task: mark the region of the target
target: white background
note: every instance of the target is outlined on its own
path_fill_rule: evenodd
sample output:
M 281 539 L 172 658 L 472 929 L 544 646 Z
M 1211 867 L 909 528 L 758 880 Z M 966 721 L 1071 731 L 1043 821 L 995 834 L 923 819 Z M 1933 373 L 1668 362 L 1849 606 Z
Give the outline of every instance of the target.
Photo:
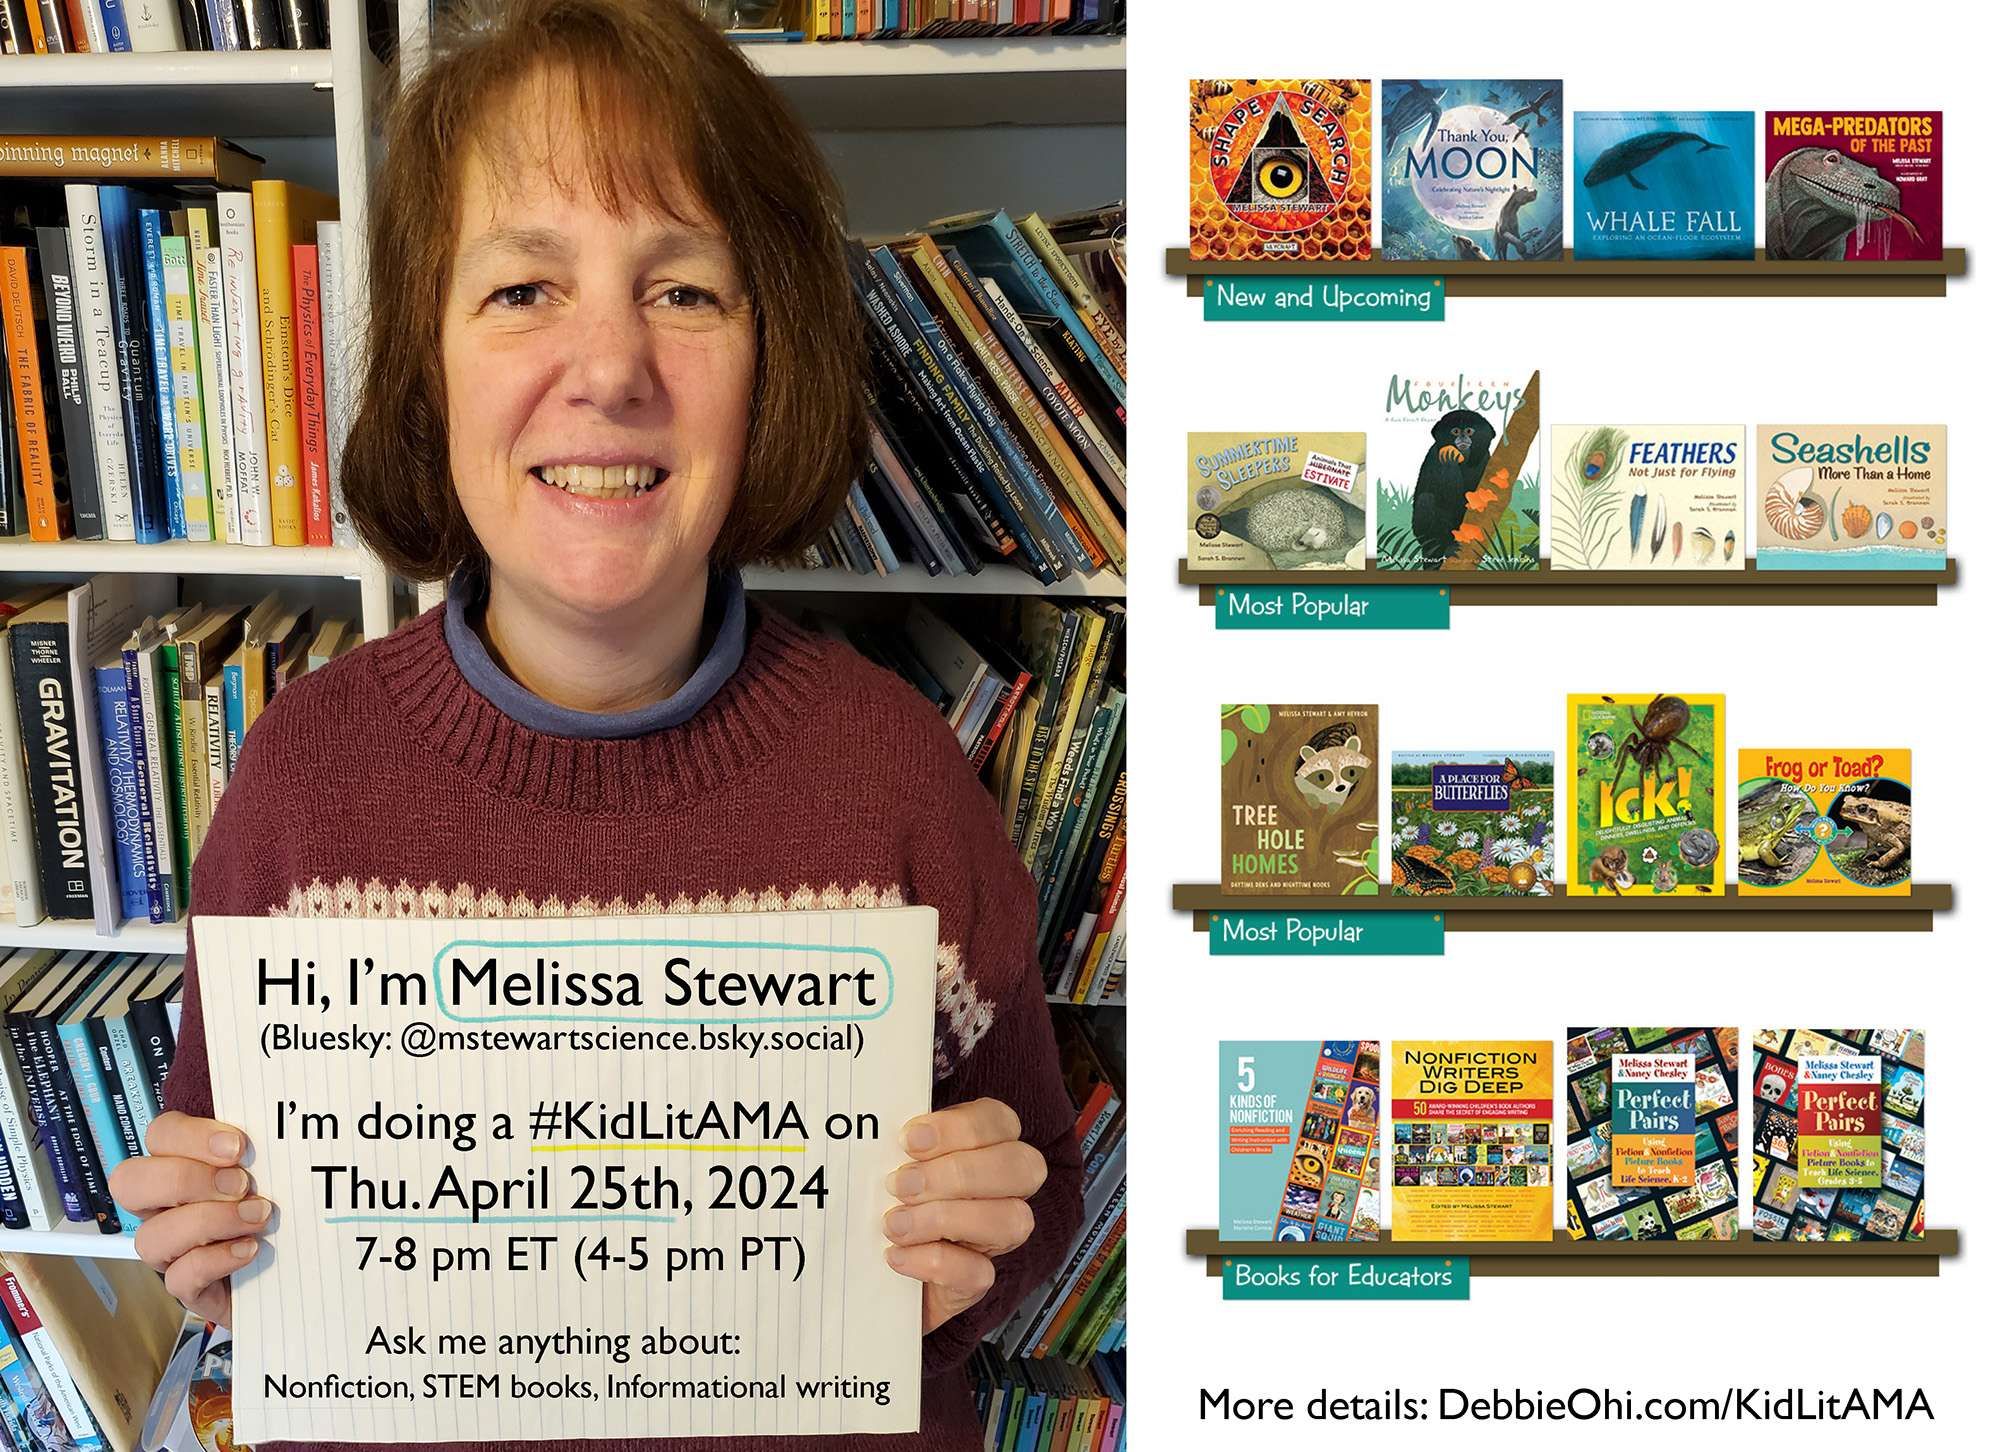
M 1130 1011 L 1134 1157 L 1131 1391 L 1141 1446 L 1262 1448 L 1391 1435 L 1403 1449 L 1464 1444 L 1761 1447 L 1805 1437 L 1913 1438 L 1919 1446 L 1991 1445 L 1993 1255 L 1980 1253 L 2000 1190 L 1984 1098 L 1991 1082 L 1993 913 L 1983 888 L 1993 830 L 1993 632 L 1992 301 L 1975 276 L 1995 232 L 1985 118 L 1988 56 L 1941 6 L 1685 4 L 1639 8 L 1432 3 L 1420 7 L 1146 0 L 1130 26 L 1133 478 L 1130 683 L 1143 708 L 1134 727 L 1133 936 L 1142 971 Z M 1965 1250 L 1934 1279 L 1475 1279 L 1470 1303 L 1226 1303 L 1182 1245 L 1186 1227 L 1215 1224 L 1216 1043 L 1220 1038 L 1561 1038 L 1569 1024 L 1739 1024 L 1784 1024 L 1908 1024 L 1928 1031 L 1928 1223 L 1962 1230 Z M 1445 324 L 1207 323 L 1162 258 L 1186 240 L 1189 77 L 1561 77 L 1566 109 L 1936 109 L 1945 112 L 1945 242 L 1972 247 L 1974 273 L 1937 300 L 1451 299 Z M 1726 692 L 1731 781 L 1738 744 L 1913 748 L 1919 879 L 1955 883 L 1960 905 L 1929 934 L 1463 934 L 1440 959 L 1215 958 L 1168 901 L 1172 881 L 1214 882 L 1219 869 L 1218 702 L 1380 702 L 1383 748 L 1563 746 L 1568 691 Z M 1950 540 L 1963 577 L 1933 608 L 1459 608 L 1449 632 L 1220 632 L 1174 571 L 1183 550 L 1186 430 L 1372 429 L 1389 371 L 1439 372 L 1542 368 L 1543 427 L 1569 422 L 1944 422 L 1951 430 Z M 1885 1424 L 1236 1424 L 1198 1420 L 1199 1387 L 1262 1395 L 1405 1391 L 1628 1388 L 1641 1396 L 1790 1387 L 1924 1386 L 1938 1421 Z M 1618 1313 L 1642 1305 L 1666 1313 L 1643 1332 Z

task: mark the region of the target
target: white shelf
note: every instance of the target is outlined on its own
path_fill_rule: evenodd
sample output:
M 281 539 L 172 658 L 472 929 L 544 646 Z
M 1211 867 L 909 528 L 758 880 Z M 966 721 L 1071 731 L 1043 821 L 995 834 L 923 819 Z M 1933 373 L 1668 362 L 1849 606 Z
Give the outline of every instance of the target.
M 335 129 L 333 52 L 273 50 L 226 52 L 94 53 L 0 59 L 0 131 L 96 133 L 157 132 L 170 125 L 175 133 L 232 137 L 333 136 Z
M 973 595 L 1033 595 L 1046 597 L 1124 599 L 1126 592 L 1126 580 L 1107 569 L 1088 577 L 1072 575 L 1052 587 L 1043 585 L 1027 572 L 1007 565 L 988 562 L 978 575 L 930 576 L 917 566 L 907 565 L 890 576 L 860 575 L 841 569 L 792 570 L 747 566 L 742 572 L 745 588 L 751 591 L 896 595 L 950 594 Z
M 91 922 L 61 921 L 45 919 L 42 923 L 26 927 L 0 921 L 0 948 L 14 948 L 111 951 L 119 952 L 183 954 L 186 949 L 186 923 L 159 924 L 128 922 L 114 935 L 99 935 Z
M 84 574 L 89 573 L 120 573 L 365 578 L 374 566 L 363 550 L 342 548 L 257 546 L 172 540 L 158 544 L 71 540 L 44 542 L 17 539 L 0 541 L 0 573 Z
M 811 128 L 826 130 L 923 129 L 1004 124 L 1039 126 L 1124 124 L 1126 49 L 1122 37 L 1045 36 L 1010 39 L 838 43 L 762 43 L 741 46 L 740 53 L 776 84 Z
M 93 1259 L 138 1260 L 134 1239 L 129 1235 L 104 1235 L 91 1226 L 65 1221 L 61 1229 L 45 1231 L 0 1229 L 0 1251 L 19 1254 L 47 1254 Z

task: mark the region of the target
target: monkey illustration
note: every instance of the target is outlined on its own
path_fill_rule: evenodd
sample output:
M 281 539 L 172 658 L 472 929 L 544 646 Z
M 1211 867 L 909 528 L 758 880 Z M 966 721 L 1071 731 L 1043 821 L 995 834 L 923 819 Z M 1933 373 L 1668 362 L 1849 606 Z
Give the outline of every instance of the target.
M 1421 568 L 1435 569 L 1457 552 L 1458 544 L 1452 534 L 1464 522 L 1468 509 L 1465 496 L 1483 484 L 1496 429 L 1483 415 L 1469 409 L 1455 409 L 1441 416 L 1432 428 L 1432 444 L 1418 472 L 1411 501 L 1411 531 L 1422 552 Z

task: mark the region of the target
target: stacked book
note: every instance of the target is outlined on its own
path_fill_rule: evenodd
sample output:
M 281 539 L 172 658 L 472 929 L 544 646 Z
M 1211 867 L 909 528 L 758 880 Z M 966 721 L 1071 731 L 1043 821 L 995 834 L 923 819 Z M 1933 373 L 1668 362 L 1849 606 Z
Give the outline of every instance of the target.
M 259 159 L 217 138 L 84 136 L 0 136 L 0 178 L 116 177 L 135 184 L 28 180 L 10 188 L 11 213 L 0 229 L 0 336 L 8 375 L 0 406 L 0 535 L 157 543 L 171 539 L 266 545 L 353 545 L 334 471 L 345 430 L 347 338 L 343 305 L 341 234 L 334 199 L 304 186 L 261 177 Z
M 817 41 L 907 39 L 945 39 L 996 36 L 1016 37 L 1046 34 L 1124 34 L 1126 19 L 1126 0 L 794 0 L 794 6 L 769 7 L 803 25 L 803 38 Z M 779 38 L 772 32 L 731 33 L 739 38 Z
M 351 648 L 361 636 L 345 618 L 315 622 L 314 612 L 273 592 L 254 606 L 172 604 L 170 579 L 106 575 L 72 588 L 36 585 L 0 601 L 0 840 L 7 862 L 0 888 L 0 915 L 26 927 L 47 918 L 92 922 L 104 934 L 126 919 L 155 923 L 177 922 L 186 911 L 191 870 L 248 732 L 281 686 Z
M 985 1452 L 1122 1452 L 1127 1445 L 1124 1352 L 1102 1354 L 1083 1364 L 1001 1359 L 984 1346 L 971 1362 L 976 1412 L 982 1424 Z
M 327 48 L 329 33 L 325 0 L 173 0 L 172 4 L 128 5 L 119 0 L 0 0 L 0 50 L 9 55 L 115 52 L 224 51 L 277 49 L 306 50 Z

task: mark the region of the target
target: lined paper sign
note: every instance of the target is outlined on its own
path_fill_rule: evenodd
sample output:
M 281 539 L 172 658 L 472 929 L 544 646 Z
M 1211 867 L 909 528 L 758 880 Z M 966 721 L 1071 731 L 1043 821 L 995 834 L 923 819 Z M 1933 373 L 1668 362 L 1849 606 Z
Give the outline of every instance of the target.
M 904 1122 L 930 1108 L 936 913 L 927 908 L 840 912 L 482 921 L 197 918 L 195 930 L 216 1116 L 247 1131 L 256 1188 L 279 1207 L 264 1249 L 234 1280 L 236 1439 L 413 1442 L 900 1432 L 919 1426 L 921 1286 L 885 1265 L 882 1223 Z

